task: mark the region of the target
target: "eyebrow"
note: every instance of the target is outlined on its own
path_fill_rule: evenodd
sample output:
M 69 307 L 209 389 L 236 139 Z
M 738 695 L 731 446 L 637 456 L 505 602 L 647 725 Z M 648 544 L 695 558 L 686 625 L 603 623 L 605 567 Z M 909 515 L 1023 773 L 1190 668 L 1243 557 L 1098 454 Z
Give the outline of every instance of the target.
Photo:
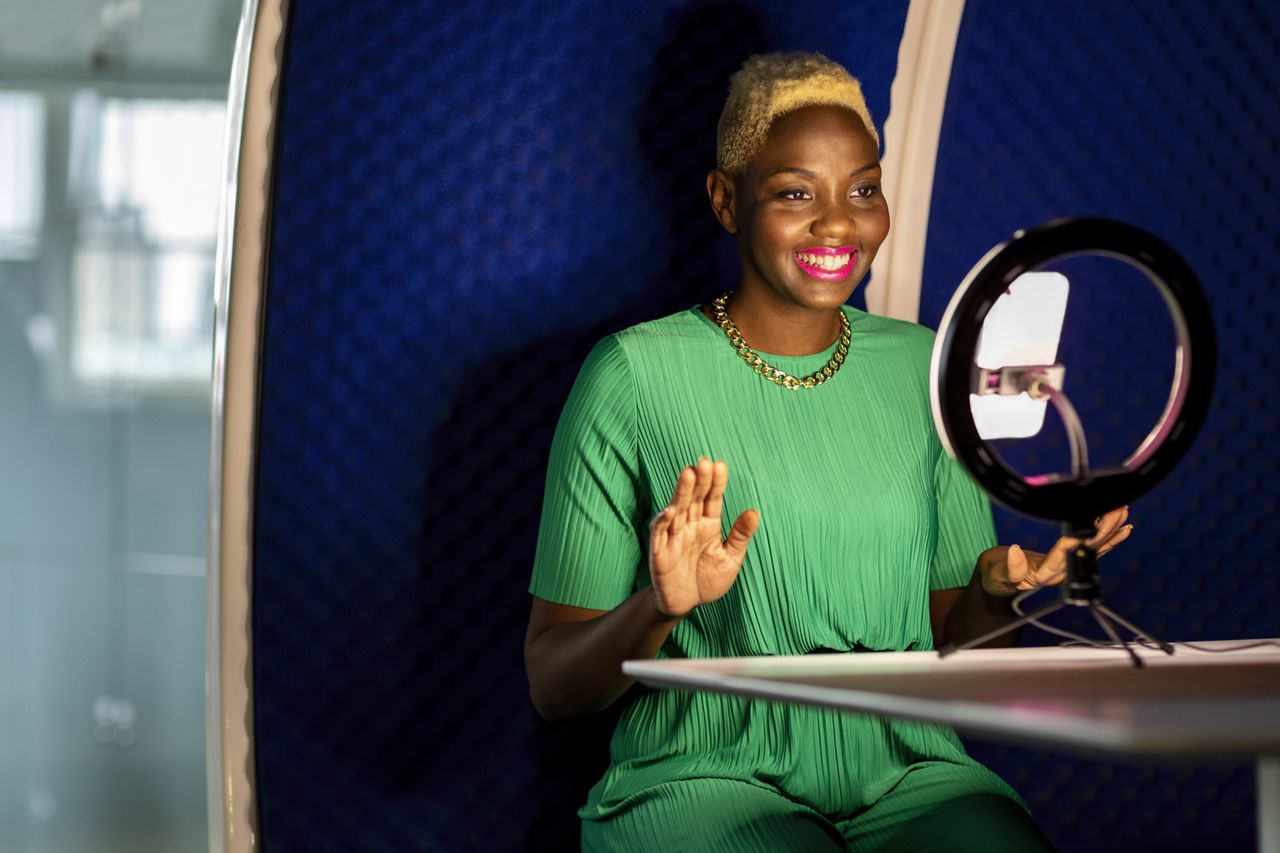
M 767 179 L 780 174 L 798 174 L 806 177 L 813 178 L 817 178 L 817 173 L 811 170 L 799 167 L 791 166 L 783 166 L 774 170 L 764 177 Z M 866 172 L 879 167 L 880 163 L 876 161 L 855 169 L 850 173 L 850 177 Z

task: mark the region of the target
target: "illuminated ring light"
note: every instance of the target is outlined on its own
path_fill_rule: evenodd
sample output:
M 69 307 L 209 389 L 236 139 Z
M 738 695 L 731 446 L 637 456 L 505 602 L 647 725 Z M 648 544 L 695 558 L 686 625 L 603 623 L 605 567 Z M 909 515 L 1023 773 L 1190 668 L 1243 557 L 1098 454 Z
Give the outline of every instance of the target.
M 1094 518 L 1112 508 L 1127 504 L 1152 489 L 1183 457 L 1208 413 L 1215 370 L 1216 342 L 1207 300 L 1195 275 L 1182 258 L 1162 240 L 1132 225 L 1098 218 L 1056 220 L 1033 229 L 1017 232 L 1011 240 L 994 248 L 970 272 L 953 297 L 943 317 L 933 351 L 930 378 L 931 404 L 936 428 L 945 448 L 996 501 L 1025 515 L 1089 528 Z M 1078 255 L 1098 255 L 1122 260 L 1142 271 L 1159 290 L 1170 313 L 1176 334 L 1174 377 L 1163 413 L 1141 444 L 1120 467 L 1091 470 L 1083 480 L 1069 476 L 1027 477 L 1007 467 L 993 447 L 980 435 L 971 412 L 970 394 L 975 382 L 975 359 L 981 327 L 993 305 L 1020 274 L 1036 270 L 1051 261 Z

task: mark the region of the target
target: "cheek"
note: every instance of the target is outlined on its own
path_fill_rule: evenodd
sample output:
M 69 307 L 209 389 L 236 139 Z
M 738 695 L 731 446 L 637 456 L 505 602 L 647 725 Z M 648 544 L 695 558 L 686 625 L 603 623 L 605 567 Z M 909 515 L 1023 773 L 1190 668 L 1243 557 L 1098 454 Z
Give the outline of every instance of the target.
M 873 253 L 885 239 L 890 228 L 890 217 L 887 205 L 874 212 L 870 212 L 861 222 L 860 227 L 865 248 L 869 253 Z
M 795 234 L 796 225 L 785 216 L 758 216 L 753 224 L 751 236 L 752 241 L 757 251 L 769 255 L 773 254 L 783 249 L 789 250 L 798 238 Z

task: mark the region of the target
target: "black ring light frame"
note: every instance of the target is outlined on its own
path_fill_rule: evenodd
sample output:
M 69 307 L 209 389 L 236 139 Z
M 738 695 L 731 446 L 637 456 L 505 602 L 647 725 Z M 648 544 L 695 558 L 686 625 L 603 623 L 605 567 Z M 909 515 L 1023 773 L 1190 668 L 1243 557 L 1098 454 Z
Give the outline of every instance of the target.
M 1208 412 L 1215 370 L 1216 344 L 1208 303 L 1193 271 L 1171 247 L 1151 234 L 1128 224 L 1099 218 L 1057 220 L 1015 235 L 1012 240 L 994 248 L 968 275 L 953 298 L 941 322 L 939 343 L 934 352 L 931 378 L 934 418 L 945 447 L 995 500 L 1020 513 L 1085 530 L 1100 513 L 1128 503 L 1149 491 L 1184 456 Z M 1143 272 L 1160 291 L 1173 319 L 1176 336 L 1174 380 L 1162 416 L 1135 452 L 1119 468 L 1096 470 L 1081 481 L 1053 476 L 1040 482 L 1007 468 L 995 450 L 979 434 L 970 412 L 969 398 L 977 382 L 974 359 L 983 322 L 995 302 L 1022 273 L 1036 270 L 1048 262 L 1076 255 L 1102 255 L 1125 261 Z
M 1096 534 L 1095 519 L 1107 510 L 1124 505 L 1151 490 L 1185 454 L 1208 413 L 1216 363 L 1216 342 L 1207 300 L 1194 273 L 1174 250 L 1153 235 L 1125 223 L 1098 218 L 1057 220 L 1014 235 L 1013 239 L 992 249 L 972 270 L 956 292 L 942 320 L 931 363 L 931 403 L 937 431 L 945 447 L 993 499 L 1022 514 L 1063 523 L 1063 534 L 1086 540 Z M 1133 454 L 1119 467 L 1069 476 L 1028 477 L 1010 469 L 978 431 L 970 407 L 970 395 L 980 391 L 981 374 L 974 361 L 982 326 L 991 308 L 1019 276 L 1052 261 L 1079 255 L 1097 255 L 1124 261 L 1142 271 L 1159 290 L 1173 321 L 1176 338 L 1173 382 L 1161 417 Z M 1136 667 L 1143 661 L 1115 629 L 1118 624 L 1171 655 L 1174 647 L 1136 626 L 1102 604 L 1096 549 L 1083 543 L 1068 553 L 1067 572 L 1059 600 L 1024 616 L 1014 603 L 1019 619 L 961 645 L 943 647 L 941 655 L 978 645 L 1068 605 L 1086 607 L 1110 639 L 1125 648 Z M 1068 400 L 1051 394 L 1075 443 L 1083 443 L 1083 433 Z M 1023 366 L 1034 372 L 1048 366 Z

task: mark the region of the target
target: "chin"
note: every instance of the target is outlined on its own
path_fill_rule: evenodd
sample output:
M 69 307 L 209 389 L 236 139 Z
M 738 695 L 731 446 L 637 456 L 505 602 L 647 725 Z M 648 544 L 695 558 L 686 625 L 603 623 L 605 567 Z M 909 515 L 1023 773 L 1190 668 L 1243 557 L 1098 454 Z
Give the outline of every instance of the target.
M 856 289 L 857 283 L 851 275 L 848 279 L 832 282 L 806 282 L 800 287 L 792 291 L 796 302 L 807 308 L 818 310 L 828 310 L 846 303 Z
M 866 276 L 866 268 L 855 268 L 847 277 L 831 280 L 823 280 L 803 273 L 786 275 L 783 279 L 784 287 L 794 302 L 808 308 L 819 309 L 827 309 L 834 308 L 848 301 Z

